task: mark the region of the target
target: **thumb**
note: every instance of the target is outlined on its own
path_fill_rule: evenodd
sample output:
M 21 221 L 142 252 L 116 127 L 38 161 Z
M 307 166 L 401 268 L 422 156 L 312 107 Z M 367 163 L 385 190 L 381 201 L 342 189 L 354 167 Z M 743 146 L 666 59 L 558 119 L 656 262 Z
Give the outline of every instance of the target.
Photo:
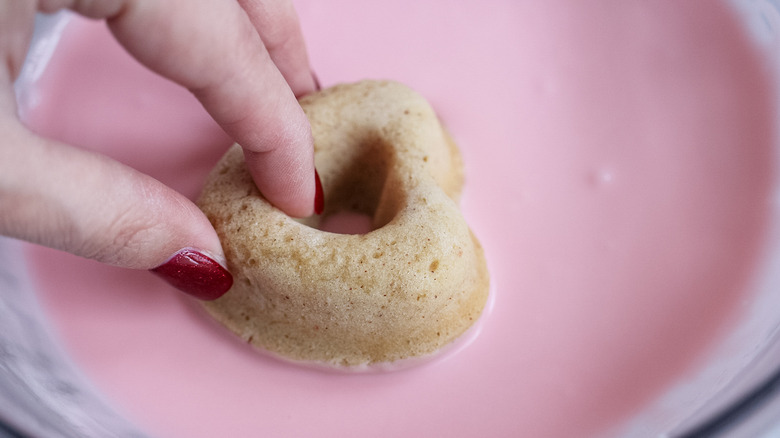
M 224 255 L 216 233 L 203 213 L 187 198 L 151 177 L 101 155 L 37 136 L 18 123 L 7 123 L 0 127 L 5 145 L 0 150 L 0 233 L 69 252 L 105 263 L 128 268 L 152 270 L 180 290 L 202 299 L 217 299 L 232 286 L 232 277 L 224 267 Z

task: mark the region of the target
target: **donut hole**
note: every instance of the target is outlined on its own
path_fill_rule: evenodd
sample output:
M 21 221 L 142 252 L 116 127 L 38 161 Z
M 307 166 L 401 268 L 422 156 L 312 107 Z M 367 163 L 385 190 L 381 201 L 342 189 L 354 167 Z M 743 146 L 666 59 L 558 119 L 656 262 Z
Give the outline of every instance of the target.
M 382 227 L 391 220 L 397 211 L 397 208 L 387 208 L 396 203 L 382 198 L 388 175 L 388 170 L 392 162 L 391 147 L 375 133 L 369 131 L 360 136 L 351 138 L 352 145 L 342 144 L 346 147 L 335 147 L 330 151 L 328 159 L 316 162 L 323 185 L 325 209 L 321 216 L 308 218 L 303 223 L 323 231 L 345 234 L 364 234 Z M 377 214 L 378 210 L 382 211 L 381 215 Z
M 324 231 L 341 234 L 364 234 L 373 230 L 373 217 L 362 213 L 346 211 L 341 211 L 324 217 L 319 223 L 317 228 Z

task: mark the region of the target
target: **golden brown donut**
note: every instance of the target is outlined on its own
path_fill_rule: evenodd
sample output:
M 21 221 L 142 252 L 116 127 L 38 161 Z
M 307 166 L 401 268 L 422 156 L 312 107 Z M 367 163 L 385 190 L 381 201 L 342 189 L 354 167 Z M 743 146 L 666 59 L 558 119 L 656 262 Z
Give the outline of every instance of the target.
M 456 202 L 464 179 L 460 154 L 425 99 L 405 86 L 394 82 L 367 81 L 333 87 L 303 98 L 300 102 L 311 123 L 315 144 L 315 162 L 325 189 L 325 216 L 350 210 L 372 216 L 374 230 L 360 235 L 335 234 L 316 229 L 318 218 L 296 221 L 268 203 L 259 193 L 244 165 L 242 150 L 235 144 L 212 171 L 198 203 L 219 233 L 235 283 L 231 290 L 218 300 L 202 303 L 213 317 L 247 342 L 292 360 L 312 361 L 346 367 L 390 362 L 432 354 L 461 335 L 479 318 L 488 296 L 488 275 L 482 248 L 463 219 Z

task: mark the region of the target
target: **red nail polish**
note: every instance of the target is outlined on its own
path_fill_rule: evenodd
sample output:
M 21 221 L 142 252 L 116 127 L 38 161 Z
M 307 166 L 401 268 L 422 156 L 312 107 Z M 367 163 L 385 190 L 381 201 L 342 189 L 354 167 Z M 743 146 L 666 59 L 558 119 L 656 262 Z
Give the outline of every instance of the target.
M 319 215 L 324 211 L 324 195 L 321 180 L 315 167 L 315 191 L 314 208 L 314 212 Z
M 159 276 L 178 289 L 201 300 L 213 300 L 218 298 L 228 291 L 233 283 L 233 277 L 227 270 L 214 260 L 200 252 L 193 249 L 182 249 L 169 260 L 151 271 Z

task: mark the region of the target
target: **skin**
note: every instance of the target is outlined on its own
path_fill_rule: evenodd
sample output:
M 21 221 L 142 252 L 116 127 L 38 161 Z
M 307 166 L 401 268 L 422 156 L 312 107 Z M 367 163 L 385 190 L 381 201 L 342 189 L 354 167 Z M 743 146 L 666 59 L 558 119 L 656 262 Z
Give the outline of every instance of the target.
M 315 189 L 312 139 L 309 124 L 295 97 L 315 90 L 302 34 L 292 4 L 283 0 L 42 0 L 38 1 L 0 0 L 0 234 L 22 239 L 122 267 L 148 269 L 161 265 L 181 248 L 195 248 L 223 264 L 224 258 L 218 237 L 205 216 L 190 200 L 154 179 L 106 157 L 36 135 L 18 120 L 12 83 L 20 72 L 31 37 L 35 12 L 54 12 L 65 7 L 90 18 L 104 19 L 117 40 L 143 65 L 189 89 L 220 126 L 244 148 L 249 168 L 259 189 L 273 204 L 292 216 L 303 217 L 313 213 Z

